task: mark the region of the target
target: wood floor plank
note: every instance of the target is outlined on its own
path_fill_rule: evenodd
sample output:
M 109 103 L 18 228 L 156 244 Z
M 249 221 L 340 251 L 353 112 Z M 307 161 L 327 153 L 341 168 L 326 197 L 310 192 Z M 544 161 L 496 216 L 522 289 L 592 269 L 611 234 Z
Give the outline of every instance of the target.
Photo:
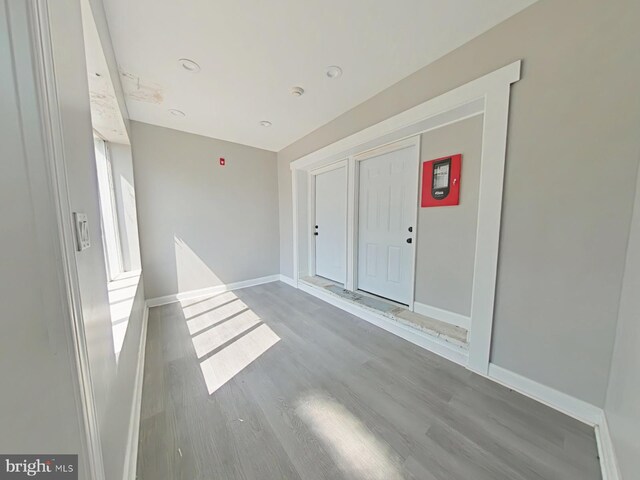
M 588 480 L 601 478 L 593 429 L 543 405 L 473 373 L 309 295 L 278 282 L 152 308 L 150 312 L 145 365 L 137 479 L 144 480 L 202 480 L 206 479 L 277 480 L 365 479 L 370 480 Z

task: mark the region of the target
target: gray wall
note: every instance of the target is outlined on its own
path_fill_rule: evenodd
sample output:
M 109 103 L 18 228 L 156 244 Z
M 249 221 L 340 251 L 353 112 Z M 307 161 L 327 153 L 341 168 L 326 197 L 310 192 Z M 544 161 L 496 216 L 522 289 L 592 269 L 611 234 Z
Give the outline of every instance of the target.
M 289 167 L 290 158 L 278 153 L 277 163 L 278 175 L 279 227 L 279 239 L 280 273 L 292 279 L 293 277 L 293 231 L 292 188 L 292 173 Z
M 279 269 L 278 234 L 278 203 L 276 153 L 138 122 L 131 122 L 140 238 L 146 297 L 150 298 L 277 274 Z M 226 167 L 218 166 L 219 157 L 226 157 Z
M 44 120 L 36 99 L 32 51 L 29 46 L 29 31 L 26 18 L 27 2 L 4 2 L 0 3 L 0 71 L 2 95 L 2 173 L 0 177 L 2 233 L 0 244 L 2 286 L 0 300 L 3 307 L 3 333 L 0 337 L 0 384 L 7 386 L 0 397 L 0 429 L 11 435 L 0 435 L 0 451 L 9 453 L 38 452 L 80 453 L 80 478 L 86 478 L 87 459 L 83 450 L 84 433 L 74 380 L 75 368 L 70 313 L 65 302 L 66 297 L 54 198 L 46 172 L 50 166 L 44 152 L 40 126 Z M 119 363 L 115 363 L 99 217 L 97 185 L 79 2 L 75 0 L 60 0 L 49 5 L 57 91 L 63 128 L 63 145 L 72 210 L 88 213 L 92 246 L 76 256 L 88 351 L 107 478 L 121 478 L 130 418 L 144 300 L 141 287 L 134 304 Z M 10 16 L 12 43 L 8 41 L 8 16 Z M 13 65 L 8 48 L 15 48 Z
M 415 301 L 463 315 L 469 316 L 471 311 L 471 297 L 474 267 L 481 152 L 482 144 L 483 116 L 477 116 L 423 134 L 421 138 L 421 162 L 449 155 L 462 153 L 462 163 L 460 204 L 456 206 L 433 208 L 419 208 L 417 245 Z
M 0 54 L 2 99 L 1 133 L 3 149 L 1 181 L 3 234 L 0 238 L 2 274 L 0 301 L 3 306 L 3 333 L 0 337 L 0 384 L 7 386 L 0 397 L 0 423 L 2 431 L 12 435 L 0 435 L 0 451 L 81 453 L 79 478 L 86 478 L 86 458 L 82 449 L 84 434 L 73 376 L 75 371 L 70 314 L 65 304 L 66 294 L 54 206 L 56 201 L 45 175 L 50 166 L 44 154 L 39 126 L 45 122 L 36 100 L 33 71 L 34 56 L 28 40 L 30 32 L 25 18 L 27 2 L 1 2 Z M 62 124 L 63 144 L 71 210 L 88 213 L 92 246 L 76 256 L 86 339 L 107 478 L 121 478 L 129 427 L 144 301 L 141 285 L 135 299 L 119 362 L 115 361 L 99 215 L 97 184 L 79 0 L 61 0 L 48 4 L 57 91 Z M 10 5 L 12 44 L 7 39 L 7 5 Z M 15 48 L 15 65 L 11 65 L 10 47 Z M 15 94 L 20 94 L 19 105 Z
M 640 470 L 640 437 L 638 433 L 640 429 L 640 298 L 640 227 L 640 171 L 637 180 L 635 203 L 631 230 L 628 243 L 627 259 L 619 312 L 617 333 L 605 406 L 605 411 L 612 439 L 624 480 L 635 478 Z
M 52 192 L 48 187 L 46 172 L 47 167 L 33 72 L 34 63 L 26 14 L 28 3 L 2 0 L 0 6 L 0 141 L 2 148 L 0 167 L 0 219 L 3 225 L 0 240 L 0 304 L 2 308 L 0 344 L 0 432 L 0 451 L 4 453 L 49 452 L 80 454 L 80 478 L 85 478 L 87 461 L 82 449 L 83 427 L 78 413 L 74 378 L 73 345 L 66 333 L 70 321 L 63 297 L 63 284 L 59 272 L 62 268 Z
M 524 59 L 522 79 L 513 86 L 509 132 L 493 344 L 492 362 L 524 376 L 598 406 L 603 406 L 614 337 L 640 142 L 640 95 L 636 94 L 640 79 L 640 31 L 637 27 L 640 5 L 637 0 L 606 2 L 598 0 L 542 0 L 281 151 L 278 155 L 282 188 L 289 189 L 287 167 L 291 161 L 516 60 Z M 291 256 L 291 229 L 289 220 L 282 222 L 282 256 Z M 280 194 L 282 215 L 290 215 L 290 194 Z M 290 263 L 284 260 L 282 274 L 291 275 Z
M 52 20 L 52 32 L 56 80 L 62 116 L 65 154 L 71 206 L 72 211 L 84 212 L 88 215 L 92 247 L 76 255 L 87 344 L 107 478 L 121 478 L 131 411 L 144 297 L 138 294 L 134 303 L 123 346 L 120 360 L 116 363 L 113 340 L 110 308 L 108 299 L 105 260 L 102 243 L 97 180 L 83 42 L 80 6 L 78 0 L 65 0 L 48 5 Z
M 141 266 L 138 229 L 132 154 L 130 145 L 107 143 L 112 167 L 112 175 L 114 184 L 116 209 L 117 210 L 119 234 L 121 246 L 123 265 L 124 271 L 139 270 Z

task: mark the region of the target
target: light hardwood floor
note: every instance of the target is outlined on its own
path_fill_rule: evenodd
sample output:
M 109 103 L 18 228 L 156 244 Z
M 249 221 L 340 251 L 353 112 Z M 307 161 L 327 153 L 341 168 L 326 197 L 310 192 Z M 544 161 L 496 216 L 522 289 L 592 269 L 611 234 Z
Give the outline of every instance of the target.
M 311 479 L 521 480 L 526 479 L 588 480 L 601 478 L 593 429 L 579 422 L 464 369 L 300 291 L 278 282 L 214 296 L 151 308 L 148 328 L 137 478 L 144 480 Z

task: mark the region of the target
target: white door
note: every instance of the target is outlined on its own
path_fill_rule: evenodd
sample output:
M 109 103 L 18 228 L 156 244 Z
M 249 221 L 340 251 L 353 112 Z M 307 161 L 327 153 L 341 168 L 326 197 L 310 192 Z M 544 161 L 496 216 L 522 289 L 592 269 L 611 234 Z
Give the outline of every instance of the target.
M 417 204 L 417 146 L 413 145 L 408 147 L 371 157 L 359 162 L 358 264 L 357 285 L 358 289 L 408 305 L 412 302 L 413 278 L 415 215 Z
M 315 175 L 315 269 L 316 275 L 344 284 L 346 279 L 346 229 L 347 207 L 347 190 L 346 167 L 344 166 L 319 174 Z

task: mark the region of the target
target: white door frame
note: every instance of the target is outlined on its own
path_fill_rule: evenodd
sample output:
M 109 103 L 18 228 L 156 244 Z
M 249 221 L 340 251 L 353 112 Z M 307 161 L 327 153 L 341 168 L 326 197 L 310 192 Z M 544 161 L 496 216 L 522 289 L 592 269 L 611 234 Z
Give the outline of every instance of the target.
M 348 159 L 344 159 L 316 169 L 309 172 L 308 205 L 308 231 L 310 232 L 308 240 L 308 258 L 309 262 L 308 266 L 309 276 L 316 276 L 315 236 L 313 234 L 315 229 L 316 219 L 316 194 L 315 196 L 316 176 L 340 168 L 345 168 L 346 191 L 348 192 L 349 185 Z M 345 238 L 345 248 L 348 250 L 347 238 Z M 348 193 L 347 194 L 347 206 L 348 204 Z M 348 223 L 346 229 L 348 232 Z
M 27 45 L 20 45 L 21 51 L 29 51 L 34 57 L 35 87 L 38 91 L 38 102 L 42 121 L 40 125 L 30 125 L 24 129 L 41 140 L 46 166 L 39 162 L 38 167 L 43 168 L 48 188 L 43 189 L 41 184 L 34 179 L 32 188 L 34 203 L 49 205 L 53 214 L 50 222 L 42 222 L 42 229 L 49 229 L 48 236 L 56 239 L 51 247 L 58 252 L 60 292 L 64 297 L 63 302 L 64 313 L 68 320 L 64 338 L 69 344 L 72 369 L 71 374 L 77 400 L 79 422 L 85 433 L 81 440 L 80 461 L 86 464 L 85 476 L 92 480 L 104 480 L 105 476 L 98 420 L 92 383 L 80 294 L 80 290 L 76 258 L 76 246 L 69 193 L 63 136 L 64 130 L 58 98 L 48 4 L 48 0 L 36 0 L 28 5 L 28 18 L 19 20 L 27 21 L 33 40 Z M 32 82 L 33 72 L 27 72 L 23 81 Z
M 469 337 L 469 351 L 467 367 L 484 375 L 488 374 L 490 356 L 498 257 L 510 92 L 511 85 L 520 79 L 521 60 L 512 63 L 365 129 L 335 142 L 300 158 L 289 164 L 292 172 L 294 283 L 299 284 L 299 210 L 297 206 L 301 189 L 298 184 L 309 171 L 381 145 L 385 145 L 463 119 L 467 108 L 467 117 L 477 115 L 475 106 L 480 104 L 483 117 L 483 127 L 478 215 Z M 350 189 L 350 206 L 348 210 L 351 219 L 354 213 L 352 197 L 355 192 Z M 355 163 L 350 161 L 349 176 L 355 176 Z
M 358 253 L 359 217 L 359 192 L 360 162 L 387 153 L 413 147 L 415 148 L 415 201 L 411 207 L 410 217 L 413 221 L 413 230 L 412 234 L 413 242 L 410 277 L 411 288 L 408 307 L 412 312 L 414 308 L 415 284 L 415 275 L 417 251 L 417 233 L 419 180 L 421 135 L 415 136 L 377 147 L 349 157 L 349 162 L 353 163 L 354 174 L 348 190 L 355 193 L 347 199 L 353 202 L 352 216 L 349 217 L 348 230 L 353 233 L 349 237 L 351 242 L 348 246 L 349 253 L 348 258 L 347 269 L 348 289 L 353 291 L 358 289 Z

